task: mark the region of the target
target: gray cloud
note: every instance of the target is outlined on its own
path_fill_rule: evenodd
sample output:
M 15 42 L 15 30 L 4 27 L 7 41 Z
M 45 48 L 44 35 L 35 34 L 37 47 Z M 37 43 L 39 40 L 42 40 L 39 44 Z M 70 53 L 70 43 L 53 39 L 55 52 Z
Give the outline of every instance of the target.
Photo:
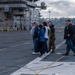
M 57 5 L 55 6 L 59 5 L 60 7 L 60 5 L 65 6 L 69 6 L 71 3 L 67 1 L 53 1 L 55 2 L 51 2 L 48 4 Z
M 51 13 L 51 17 L 73 17 L 74 16 L 75 18 L 75 2 L 73 0 L 73 2 L 69 0 L 62 0 L 64 1 L 60 0 L 54 1 L 48 0 L 46 3 L 48 7 L 48 9 L 47 10 L 42 12 L 43 16 L 46 15 L 47 15 L 48 18 L 48 15 L 47 13 L 50 9 Z M 41 1 L 45 1 L 47 0 L 43 0 Z
M 54 8 L 57 9 L 64 10 L 70 8 L 71 2 L 65 1 L 56 1 L 54 2 L 50 2 L 49 5 Z
M 55 1 L 55 2 L 51 2 L 48 4 L 51 5 L 51 7 L 53 7 L 54 9 L 58 10 L 58 13 L 60 16 L 72 16 L 75 15 L 75 10 L 74 10 L 74 7 L 73 8 L 74 4 L 72 2 L 69 2 L 69 1 Z M 60 13 L 59 11 L 61 11 Z M 56 14 L 56 11 L 55 14 Z M 63 14 L 62 13 L 63 13 Z M 61 14 L 62 14 L 62 15 Z

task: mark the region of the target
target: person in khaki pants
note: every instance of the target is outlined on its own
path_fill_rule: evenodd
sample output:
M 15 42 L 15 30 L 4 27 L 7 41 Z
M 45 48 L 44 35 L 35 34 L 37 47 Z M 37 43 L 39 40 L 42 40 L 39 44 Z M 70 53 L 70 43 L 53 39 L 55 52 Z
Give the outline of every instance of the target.
M 49 28 L 50 26 L 49 37 L 49 52 L 50 50 L 52 54 L 53 53 L 55 52 L 55 30 L 54 26 L 50 20 L 48 23 Z M 52 52 L 51 50 L 52 48 Z

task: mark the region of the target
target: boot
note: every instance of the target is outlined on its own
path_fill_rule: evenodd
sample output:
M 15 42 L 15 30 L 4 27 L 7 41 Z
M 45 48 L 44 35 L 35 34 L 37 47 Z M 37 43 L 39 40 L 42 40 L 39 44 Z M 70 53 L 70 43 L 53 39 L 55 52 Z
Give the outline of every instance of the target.
M 64 54 L 62 55 L 64 56 L 68 56 L 70 55 L 66 53 Z
M 51 53 L 55 53 L 55 52 L 54 48 L 51 52 Z

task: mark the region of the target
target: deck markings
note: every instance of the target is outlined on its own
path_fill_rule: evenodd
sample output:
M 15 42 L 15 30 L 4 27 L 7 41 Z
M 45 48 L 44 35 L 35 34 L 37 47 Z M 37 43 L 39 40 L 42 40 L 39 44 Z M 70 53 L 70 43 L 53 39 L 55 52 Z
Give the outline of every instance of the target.
M 45 63 L 40 61 L 43 59 L 47 56 L 49 55 L 46 55 L 42 57 L 38 57 L 23 67 L 9 75 L 17 75 L 26 74 L 30 74 L 37 75 L 46 69 L 51 66 L 64 57 L 65 56 L 60 57 L 60 58 L 53 62 L 49 61 L 51 62 L 47 62 Z M 63 41 L 63 42 L 56 46 L 56 50 L 57 49 L 65 43 L 65 41 Z

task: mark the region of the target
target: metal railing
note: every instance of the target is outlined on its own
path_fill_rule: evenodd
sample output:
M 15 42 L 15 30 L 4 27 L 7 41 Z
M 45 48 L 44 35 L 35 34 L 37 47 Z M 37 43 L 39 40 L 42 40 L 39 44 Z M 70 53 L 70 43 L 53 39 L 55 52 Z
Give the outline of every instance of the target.
M 23 20 L 20 24 L 16 23 L 12 23 L 14 22 L 10 20 L 6 20 L 8 21 L 0 22 L 0 31 L 17 31 L 22 30 L 26 30 L 26 27 L 24 22 Z M 21 27 L 20 28 L 20 26 L 21 26 Z
M 13 31 L 13 30 L 17 31 L 17 28 L 13 28 L 12 25 L 14 24 L 10 21 L 3 21 L 5 22 L 0 22 L 0 31 Z

